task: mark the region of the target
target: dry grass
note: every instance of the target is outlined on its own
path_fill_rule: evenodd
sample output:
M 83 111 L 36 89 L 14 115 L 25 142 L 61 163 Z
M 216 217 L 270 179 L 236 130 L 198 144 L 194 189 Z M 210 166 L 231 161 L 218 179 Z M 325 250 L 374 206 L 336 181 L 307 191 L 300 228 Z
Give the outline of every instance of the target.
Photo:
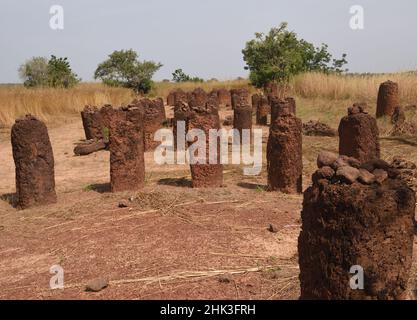
M 28 89 L 18 85 L 8 85 L 0 86 L 0 126 L 11 126 L 15 119 L 28 113 L 30 113 L 49 123 L 54 122 L 54 123 L 63 122 L 68 115 L 73 115 L 81 111 L 86 104 L 99 105 L 109 103 L 117 105 L 130 102 L 134 97 L 132 91 L 124 88 L 113 88 L 104 86 L 100 84 L 81 84 L 76 87 L 71 89 L 54 89 L 50 88 Z
M 402 73 L 378 75 L 327 75 L 316 73 L 307 73 L 296 77 L 291 81 L 289 94 L 297 98 L 299 116 L 304 120 L 318 119 L 326 123 L 333 124 L 338 122 L 341 115 L 345 114 L 346 108 L 354 102 L 367 102 L 371 109 L 375 108 L 379 84 L 389 79 L 398 82 L 400 86 L 401 101 L 402 105 L 417 104 L 417 73 Z M 0 86 L 0 126 L 10 127 L 18 117 L 30 112 L 48 123 L 60 123 L 65 122 L 69 115 L 76 115 L 86 104 L 99 105 L 108 104 L 119 105 L 126 104 L 135 98 L 131 90 L 123 88 L 112 88 L 96 83 L 83 83 L 72 89 L 52 89 L 48 88 L 36 89 L 27 89 L 19 85 L 6 85 Z M 156 84 L 149 96 L 166 97 L 171 90 L 178 88 L 188 91 L 201 86 L 206 91 L 224 87 L 229 89 L 239 87 L 247 87 L 254 93 L 254 88 L 250 86 L 247 80 L 232 80 L 230 81 L 210 81 L 203 83 L 180 83 L 160 82 Z

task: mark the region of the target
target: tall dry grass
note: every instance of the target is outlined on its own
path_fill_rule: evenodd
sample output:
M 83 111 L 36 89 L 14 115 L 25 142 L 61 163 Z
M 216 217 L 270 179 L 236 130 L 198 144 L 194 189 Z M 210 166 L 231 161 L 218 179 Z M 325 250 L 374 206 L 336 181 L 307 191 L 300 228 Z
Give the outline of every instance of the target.
M 414 104 L 417 103 L 417 73 L 402 73 L 371 75 L 329 75 L 318 73 L 306 73 L 295 77 L 291 83 L 291 92 L 297 96 L 304 98 L 318 98 L 330 100 L 345 100 L 366 101 L 376 101 L 378 92 L 379 85 L 386 80 L 391 80 L 397 82 L 400 88 L 400 101 L 405 104 L 410 103 Z
M 378 75 L 328 75 L 316 73 L 307 73 L 295 77 L 291 82 L 289 88 L 289 94 L 297 98 L 300 116 L 305 120 L 313 118 L 318 118 L 330 124 L 339 118 L 353 102 L 368 102 L 372 110 L 376 105 L 378 88 L 381 83 L 389 79 L 398 82 L 400 87 L 401 103 L 405 105 L 410 104 L 417 104 L 417 73 L 402 73 Z M 109 103 L 116 106 L 129 103 L 136 97 L 130 89 L 109 87 L 96 83 L 82 83 L 71 89 L 54 89 L 50 88 L 28 89 L 20 85 L 0 85 L 0 126 L 10 127 L 16 118 L 28 113 L 35 115 L 48 123 L 59 123 L 80 112 L 86 104 L 101 105 Z M 246 87 L 253 91 L 247 80 L 234 80 L 230 81 L 211 81 L 203 83 L 181 83 L 157 82 L 149 96 L 166 97 L 171 90 L 178 88 L 188 91 L 200 87 L 207 91 L 224 87 L 228 89 L 240 87 Z
M 58 89 L 48 88 L 28 89 L 19 85 L 0 85 L 0 126 L 10 126 L 14 123 L 15 119 L 28 113 L 32 114 L 49 123 L 65 121 L 68 116 L 79 113 L 87 104 L 92 105 L 102 105 L 108 103 L 116 105 L 121 105 L 129 102 L 135 97 L 130 89 L 106 87 L 100 84 L 82 84 L 70 89 Z

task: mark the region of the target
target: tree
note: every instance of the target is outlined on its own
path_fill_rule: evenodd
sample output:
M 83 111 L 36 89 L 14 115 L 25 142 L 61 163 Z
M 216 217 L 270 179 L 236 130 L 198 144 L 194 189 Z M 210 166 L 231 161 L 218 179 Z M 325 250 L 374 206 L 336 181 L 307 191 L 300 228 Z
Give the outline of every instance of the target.
M 182 69 L 178 69 L 174 71 L 173 76 L 173 81 L 178 83 L 181 82 L 204 82 L 204 80 L 198 77 L 192 77 L 184 73 Z
M 328 73 L 333 72 L 340 73 L 346 71 L 342 69 L 347 62 L 345 53 L 341 59 L 333 59 L 326 44 L 322 44 L 321 47 L 316 47 L 312 44 L 302 39 L 298 39 L 296 33 L 287 30 L 287 23 L 283 23 L 277 28 L 272 28 L 268 34 L 260 33 L 256 33 L 254 39 L 246 43 L 246 47 L 242 51 L 244 60 L 246 63 L 245 69 L 250 71 L 250 79 L 253 85 L 257 87 L 262 87 L 271 82 L 282 84 L 288 83 L 291 77 L 301 72 L 316 71 Z
M 107 60 L 98 65 L 94 75 L 94 79 L 99 79 L 107 85 L 114 86 L 119 86 L 133 89 L 137 93 L 148 93 L 153 85 L 152 79 L 153 75 L 162 67 L 162 64 L 151 61 L 139 61 L 138 55 L 134 50 L 130 49 L 131 50 L 125 50 L 115 51 L 109 55 Z
M 24 86 L 29 87 L 46 86 L 48 79 L 48 62 L 47 58 L 41 57 L 33 57 L 32 59 L 28 60 L 23 64 L 19 68 L 18 73 L 19 71 L 19 77 L 24 81 Z
M 26 87 L 40 87 L 44 86 L 69 88 L 80 81 L 75 73 L 72 72 L 67 58 L 57 58 L 56 56 L 52 55 L 50 59 L 42 57 L 34 57 L 23 64 L 19 67 L 19 75 Z
M 57 56 L 52 55 L 48 63 L 48 80 L 49 86 L 54 87 L 59 87 L 68 88 L 73 86 L 79 82 L 80 80 L 75 73 L 72 72 L 70 65 L 68 61 L 67 57 L 62 58 L 55 57 Z

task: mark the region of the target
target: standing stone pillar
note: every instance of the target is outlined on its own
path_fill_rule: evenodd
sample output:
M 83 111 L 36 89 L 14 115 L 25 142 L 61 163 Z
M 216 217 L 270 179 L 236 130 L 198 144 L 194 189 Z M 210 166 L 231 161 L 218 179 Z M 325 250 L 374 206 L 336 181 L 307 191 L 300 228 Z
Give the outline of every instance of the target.
M 144 109 L 133 106 L 117 110 L 114 115 L 114 119 L 110 131 L 110 166 L 111 192 L 132 191 L 138 190 L 144 187 L 145 181 L 144 143 Z
M 335 158 L 325 155 L 318 161 L 322 167 L 314 174 L 313 185 L 304 194 L 302 217 L 302 230 L 298 241 L 301 293 L 301 299 L 316 300 L 381 300 L 404 299 L 411 268 L 414 236 L 414 219 L 416 200 L 414 192 L 406 186 L 405 182 L 396 177 L 395 170 L 376 168 L 368 164 L 365 169 L 357 169 L 345 164 L 337 170 L 337 163 L 331 164 Z M 363 275 L 363 290 L 352 287 L 350 281 L 356 275 Z M 384 163 L 378 160 L 374 164 Z M 354 285 L 360 284 L 354 281 Z
M 363 163 L 371 160 L 380 158 L 379 130 L 377 124 L 376 119 L 366 113 L 363 107 L 356 105 L 348 109 L 348 116 L 342 118 L 339 127 L 339 154 L 356 158 Z
M 296 106 L 295 99 L 290 97 L 284 98 L 286 99 L 281 99 L 275 96 L 270 96 L 271 112 L 271 123 L 273 123 L 280 115 L 290 113 L 296 115 Z
M 250 105 L 244 104 L 237 104 L 234 109 L 234 119 L 233 123 L 234 129 L 238 130 L 241 143 L 243 142 L 243 130 L 252 130 L 252 108 Z
M 84 109 L 81 113 L 81 116 L 85 133 L 86 140 L 98 140 L 108 141 L 108 135 L 110 124 L 112 117 L 113 109 L 111 105 L 106 105 L 99 109 L 97 107 L 87 106 Z
M 205 133 L 206 139 L 206 162 L 204 163 L 191 164 L 190 166 L 192 179 L 192 186 L 195 188 L 215 188 L 223 186 L 223 165 L 221 164 L 220 153 L 220 138 L 217 142 L 217 164 L 210 164 L 209 143 L 210 134 L 209 133 L 210 129 L 214 129 L 218 130 L 221 128 L 220 123 L 220 118 L 218 112 L 218 106 L 215 101 L 209 100 L 204 106 L 190 105 L 190 112 L 187 118 L 187 126 L 188 132 L 194 129 L 200 129 Z M 192 141 L 189 145 L 193 145 Z
M 25 209 L 34 206 L 50 204 L 56 202 L 57 198 L 55 190 L 54 165 L 54 156 L 47 129 L 44 123 L 30 115 L 26 116 L 16 120 L 11 132 L 11 140 L 15 165 L 16 183 L 17 207 L 21 209 Z
M 264 125 L 264 126 L 268 125 L 268 117 L 271 113 L 271 108 L 267 97 L 263 96 L 262 96 L 258 104 L 256 112 L 256 124 L 259 125 Z
M 230 91 L 224 88 L 217 90 L 218 95 L 219 103 L 224 106 L 229 107 L 232 105 L 231 102 L 231 96 Z
M 300 119 L 296 118 L 293 113 L 288 112 L 287 114 L 283 114 L 275 119 L 271 124 L 267 150 L 268 189 L 271 191 L 279 191 L 290 194 L 302 192 L 302 173 L 303 169 L 302 156 L 302 123 Z
M 391 117 L 394 112 L 395 108 L 399 106 L 399 87 L 397 83 L 390 81 L 386 81 L 380 85 L 377 102 L 377 110 L 376 117 L 379 118 L 385 116 Z
M 161 129 L 163 124 L 165 120 L 165 110 L 163 106 L 160 99 L 153 100 L 147 99 L 142 99 L 136 103 L 138 107 L 143 108 L 144 114 L 144 137 L 145 151 L 153 150 L 159 146 L 160 142 L 154 141 L 154 137 L 157 130 Z
M 249 105 L 251 104 L 249 91 L 247 89 L 243 88 L 238 88 L 240 89 L 234 89 L 230 90 L 232 103 L 232 107 L 233 109 L 239 104 L 245 104 Z

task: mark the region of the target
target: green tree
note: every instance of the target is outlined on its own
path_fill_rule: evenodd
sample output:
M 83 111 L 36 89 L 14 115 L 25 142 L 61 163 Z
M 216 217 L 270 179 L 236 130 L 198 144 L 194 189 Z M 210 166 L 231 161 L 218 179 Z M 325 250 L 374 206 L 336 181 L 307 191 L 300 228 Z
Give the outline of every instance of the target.
M 58 87 L 67 88 L 71 87 L 81 81 L 76 74 L 72 71 L 67 57 L 61 58 L 63 57 L 57 57 L 52 55 L 50 60 L 48 62 L 48 80 L 49 86 L 54 87 Z
M 176 69 L 172 75 L 173 77 L 173 81 L 178 83 L 181 82 L 204 82 L 204 80 L 198 77 L 192 77 L 184 73 L 182 69 Z
M 244 60 L 246 64 L 245 69 L 250 71 L 250 79 L 253 85 L 257 87 L 262 87 L 271 82 L 282 84 L 288 83 L 291 77 L 302 72 L 312 71 L 316 71 L 328 73 L 333 72 L 341 73 L 348 70 L 343 70 L 343 66 L 347 63 L 345 54 L 339 59 L 333 59 L 326 44 L 316 47 L 312 44 L 302 39 L 298 39 L 297 34 L 287 30 L 287 23 L 283 23 L 277 28 L 272 28 L 268 34 L 260 33 L 256 33 L 254 39 L 246 43 L 246 47 L 242 51 Z
M 131 50 L 125 50 L 115 51 L 111 54 L 110 54 L 108 59 L 98 65 L 94 75 L 94 79 L 99 79 L 107 85 L 114 86 L 119 86 L 133 89 L 137 93 L 148 93 L 152 87 L 152 77 L 162 66 L 162 64 L 151 61 L 139 61 L 138 55 L 134 50 L 130 49 Z
M 80 81 L 75 73 L 73 73 L 67 58 L 57 58 L 56 56 L 52 55 L 50 59 L 42 57 L 34 57 L 23 64 L 19 67 L 19 75 L 26 87 L 40 87 L 44 86 L 69 88 Z

